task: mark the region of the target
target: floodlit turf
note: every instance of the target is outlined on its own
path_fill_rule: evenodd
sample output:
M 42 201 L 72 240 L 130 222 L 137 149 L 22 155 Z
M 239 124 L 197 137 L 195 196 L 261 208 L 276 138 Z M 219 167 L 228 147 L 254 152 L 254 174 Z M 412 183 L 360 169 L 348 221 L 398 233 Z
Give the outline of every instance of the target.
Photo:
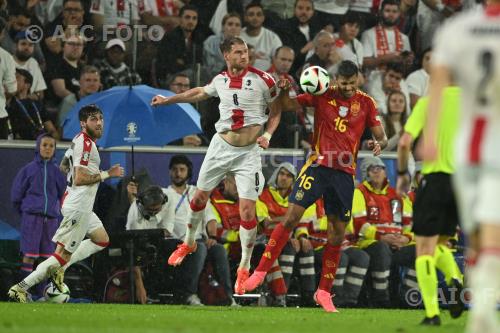
M 0 303 L 0 333 L 19 332 L 69 333 L 76 332 L 94 333 L 109 332 L 125 333 L 132 332 L 221 332 L 234 333 L 257 332 L 268 333 L 289 332 L 320 333 L 324 332 L 333 333 L 389 333 L 438 332 L 460 333 L 464 331 L 465 316 L 453 321 L 444 310 L 442 316 L 443 324 L 440 328 L 419 327 L 418 324 L 424 315 L 424 311 L 396 310 L 347 309 L 335 314 L 328 314 L 317 308 L 284 308 L 244 307 L 240 308 L 218 307 L 198 307 L 155 305 L 145 306 L 93 304 L 50 304 L 36 303 L 32 304 Z

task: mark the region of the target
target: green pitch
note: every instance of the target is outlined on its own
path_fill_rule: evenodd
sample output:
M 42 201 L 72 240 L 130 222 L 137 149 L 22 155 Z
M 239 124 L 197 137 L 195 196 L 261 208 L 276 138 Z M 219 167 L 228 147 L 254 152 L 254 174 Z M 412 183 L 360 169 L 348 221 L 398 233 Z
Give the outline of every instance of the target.
M 372 333 L 398 333 L 439 332 L 460 333 L 464 331 L 465 316 L 453 321 L 444 310 L 441 317 L 443 324 L 438 328 L 418 327 L 424 315 L 424 311 L 396 310 L 346 309 L 336 314 L 328 314 L 317 308 L 272 308 L 244 307 L 235 309 L 226 307 L 197 307 L 157 305 L 152 306 L 89 304 L 32 304 L 0 303 L 0 333 L 19 332 L 68 333 L 77 332 L 94 333 L 111 332 L 116 333 L 141 332 L 168 332 L 189 333 L 193 332 L 256 333 L 303 332 L 320 333 L 324 332 L 353 333 L 361 332 Z

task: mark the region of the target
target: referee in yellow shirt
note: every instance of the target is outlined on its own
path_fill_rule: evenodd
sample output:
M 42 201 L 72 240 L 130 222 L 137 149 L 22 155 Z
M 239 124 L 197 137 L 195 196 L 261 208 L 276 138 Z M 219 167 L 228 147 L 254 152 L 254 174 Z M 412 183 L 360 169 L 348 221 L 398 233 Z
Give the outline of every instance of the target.
M 451 85 L 443 91 L 443 109 L 438 124 L 438 136 L 439 156 L 435 161 L 431 162 L 424 161 L 422 167 L 423 181 L 417 190 L 414 208 L 413 227 L 416 243 L 416 260 L 415 265 L 418 282 L 424 303 L 426 315 L 421 325 L 440 326 L 436 268 L 442 271 L 448 285 L 457 288 L 454 304 L 449 304 L 450 315 L 454 318 L 460 317 L 464 307 L 460 295 L 463 283 L 463 276 L 460 271 L 449 248 L 445 245 L 446 241 L 455 234 L 459 219 L 457 206 L 452 186 L 452 175 L 455 169 L 454 148 L 454 139 L 458 129 L 459 121 L 457 114 L 460 104 L 460 88 Z M 398 171 L 397 190 L 400 195 L 405 195 L 409 189 L 410 181 L 410 176 L 408 172 L 408 160 L 412 144 L 417 137 L 421 134 L 426 121 L 429 97 L 424 97 L 418 101 L 405 125 L 403 134 L 398 144 Z

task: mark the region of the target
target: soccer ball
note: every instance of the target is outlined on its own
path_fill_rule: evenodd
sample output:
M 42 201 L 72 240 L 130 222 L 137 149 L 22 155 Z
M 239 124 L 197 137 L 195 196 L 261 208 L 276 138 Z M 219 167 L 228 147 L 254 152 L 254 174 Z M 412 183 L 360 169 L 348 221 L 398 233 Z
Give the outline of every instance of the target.
M 300 85 L 303 91 L 310 94 L 315 95 L 320 95 L 326 92 L 329 87 L 330 83 L 330 78 L 328 72 L 320 66 L 312 66 L 305 69 L 302 73 L 300 77 Z
M 63 287 L 63 292 L 60 292 L 58 288 L 51 283 L 49 283 L 44 290 L 44 295 L 47 302 L 54 303 L 67 303 L 70 297 L 70 292 L 69 288 L 65 283 Z

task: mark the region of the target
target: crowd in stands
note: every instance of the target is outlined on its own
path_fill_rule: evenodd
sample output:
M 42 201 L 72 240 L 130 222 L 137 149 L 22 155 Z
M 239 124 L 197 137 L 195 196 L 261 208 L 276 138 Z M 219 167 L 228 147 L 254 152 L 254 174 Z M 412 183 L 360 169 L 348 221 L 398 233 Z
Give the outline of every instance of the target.
M 18 1 L 0 0 L 0 139 L 34 140 L 44 131 L 58 140 L 62 138 L 64 121 L 69 111 L 81 98 L 118 85 L 146 84 L 180 93 L 192 87 L 204 85 L 226 66 L 218 45 L 223 38 L 238 35 L 249 44 L 252 65 L 271 74 L 276 79 L 285 77 L 292 81 L 291 97 L 301 92 L 297 84 L 302 68 L 312 65 L 323 66 L 334 78 L 338 62 L 346 59 L 354 61 L 361 69 L 359 86 L 375 99 L 389 140 L 388 150 L 395 151 L 406 120 L 417 100 L 427 94 L 432 38 L 437 26 L 455 12 L 475 4 L 457 1 L 411 0 L 357 1 L 287 0 L 161 0 L 76 0 Z M 411 232 L 412 206 L 411 197 L 399 198 L 387 180 L 384 163 L 378 158 L 369 158 L 360 166 L 363 178 L 355 193 L 352 214 L 333 291 L 338 306 L 390 306 L 399 302 L 400 289 L 415 287 L 415 249 Z M 228 176 L 212 194 L 197 242 L 197 249 L 176 272 L 166 269 L 157 274 L 176 274 L 174 290 L 181 302 L 194 305 L 211 304 L 238 305 L 233 298 L 232 288 L 240 252 L 238 234 L 239 222 L 238 195 L 233 177 Z M 192 176 L 192 164 L 186 156 L 180 155 L 171 159 L 169 172 L 172 185 L 166 189 L 160 189 L 139 180 L 122 184 L 122 192 L 126 194 L 126 223 L 112 227 L 116 230 L 163 229 L 169 240 L 161 252 L 163 263 L 186 233 L 187 206 L 194 187 L 188 183 Z M 286 293 L 295 289 L 305 305 L 309 305 L 320 273 L 319 257 L 326 240 L 327 221 L 321 199 L 307 209 L 298 228 L 268 275 L 264 288 L 268 291 L 267 305 L 286 306 Z M 260 233 L 254 256 L 258 260 L 269 235 L 285 214 L 289 195 L 297 171 L 293 165 L 285 163 L 276 168 L 257 204 L 257 214 Z M 310 148 L 314 109 L 285 110 L 270 146 L 276 148 Z M 203 134 L 187 136 L 171 144 L 190 146 L 206 146 L 215 132 L 214 125 L 218 118 L 218 100 L 212 99 L 197 105 L 202 119 Z M 135 266 L 136 299 L 141 303 L 149 302 L 159 287 L 148 285 L 154 280 L 142 266 Z M 148 27 L 158 25 L 166 32 L 161 38 L 142 28 L 136 41 L 121 34 L 128 27 L 140 24 Z M 27 272 L 33 269 L 35 259 L 51 249 L 40 248 L 24 254 L 23 269 Z M 26 193 L 16 193 L 14 204 L 21 214 L 46 214 L 38 210 L 23 211 Z M 34 163 L 42 164 L 52 158 L 52 154 L 45 157 L 38 153 Z M 203 283 L 213 289 L 219 288 L 222 292 L 208 295 L 207 288 L 199 288 Z M 98 195 L 105 195 L 104 183 Z M 35 32 L 33 26 L 43 27 Z
M 460 10 L 475 5 L 466 1 L 404 0 L 367 1 L 281 0 L 240 1 L 230 0 L 94 0 L 90 1 L 74 0 L 21 1 L 1 0 L 0 5 L 0 51 L 2 84 L 0 90 L 0 139 L 34 140 L 40 132 L 44 131 L 61 140 L 64 120 L 72 106 L 83 97 L 119 85 L 145 84 L 178 92 L 205 84 L 226 66 L 218 45 L 226 37 L 240 35 L 250 46 L 252 66 L 273 74 L 275 78 L 286 77 L 294 82 L 293 94 L 301 93 L 296 83 L 303 68 L 312 65 L 323 66 L 334 78 L 337 64 L 342 60 L 353 60 L 362 70 L 359 87 L 369 93 L 376 101 L 393 143 L 397 141 L 405 120 L 418 98 L 426 94 L 429 79 L 428 75 L 432 38 L 437 26 L 445 19 Z M 270 146 L 279 148 L 308 148 L 313 118 L 307 109 L 288 110 Z M 197 136 L 190 136 L 171 144 L 194 146 L 207 145 L 214 133 L 213 126 L 218 117 L 218 101 L 213 99 L 196 106 L 202 117 L 203 133 Z M 395 144 L 391 144 L 386 149 L 395 151 Z M 400 105 L 402 97 L 405 106 L 402 113 Z

